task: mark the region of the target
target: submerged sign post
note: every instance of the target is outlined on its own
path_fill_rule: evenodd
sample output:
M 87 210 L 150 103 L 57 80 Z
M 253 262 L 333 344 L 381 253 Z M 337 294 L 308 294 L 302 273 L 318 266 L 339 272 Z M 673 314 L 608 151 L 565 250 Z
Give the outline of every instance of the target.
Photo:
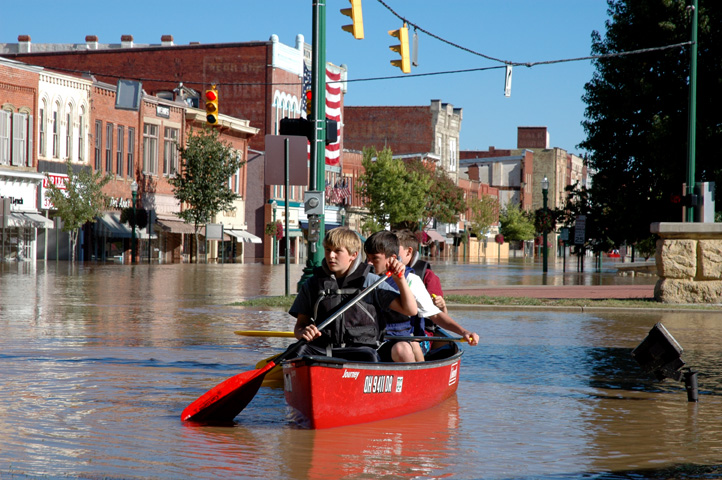
M 586 215 L 579 215 L 576 219 L 574 231 L 574 245 L 583 245 L 585 242 L 585 231 Z

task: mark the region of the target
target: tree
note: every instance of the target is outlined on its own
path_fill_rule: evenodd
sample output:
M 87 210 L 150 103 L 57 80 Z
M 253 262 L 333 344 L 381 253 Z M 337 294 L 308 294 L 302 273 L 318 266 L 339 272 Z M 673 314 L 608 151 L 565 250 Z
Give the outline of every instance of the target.
M 453 224 L 457 222 L 459 214 L 466 209 L 463 190 L 456 185 L 451 178 L 446 175 L 443 170 L 434 168 L 429 169 L 425 163 L 418 159 L 414 159 L 405 163 L 407 167 L 410 171 L 417 172 L 419 175 L 428 177 L 430 185 L 425 213 L 425 224 L 434 219 L 440 222 Z
M 65 191 L 59 188 L 48 180 L 48 197 L 63 222 L 62 231 L 70 233 L 71 251 L 71 262 L 75 261 L 77 241 L 80 228 L 88 222 L 94 222 L 108 203 L 108 196 L 102 192 L 102 188 L 110 181 L 111 177 L 105 175 L 99 171 L 93 173 L 89 167 L 82 167 L 76 174 L 69 159 L 66 163 L 68 177 L 65 184 Z
M 501 225 L 500 232 L 506 241 L 521 241 L 534 239 L 535 234 L 535 230 L 533 222 L 527 213 L 521 210 L 519 204 L 515 203 L 509 203 L 502 211 L 500 215 L 500 221 Z
M 181 171 L 169 179 L 175 197 L 180 201 L 184 209 L 177 215 L 186 222 L 194 224 L 196 245 L 196 258 L 198 258 L 199 238 L 199 230 L 201 226 L 211 221 L 214 216 L 221 211 L 234 210 L 233 202 L 238 196 L 229 187 L 229 179 L 244 163 L 230 144 L 220 141 L 218 129 L 206 127 L 199 131 L 192 130 L 184 147 L 178 146 L 181 159 Z
M 416 231 L 419 220 L 424 218 L 428 200 L 431 181 L 429 175 L 422 175 L 415 171 L 409 170 L 401 159 L 392 159 L 392 151 L 386 147 L 380 152 L 373 148 L 363 150 L 363 158 L 362 163 L 365 171 L 359 178 L 358 192 L 367 199 L 366 206 L 369 211 L 369 217 L 364 224 L 364 228 L 389 225 L 394 228 L 409 228 Z
M 468 228 L 472 234 L 479 238 L 499 219 L 499 203 L 497 198 L 487 195 L 482 195 L 481 198 L 471 198 L 470 203 L 471 214 Z
M 577 217 L 581 215 L 586 216 L 584 249 L 590 249 L 596 253 L 605 252 L 622 244 L 614 242 L 610 235 L 610 228 L 607 220 L 611 217 L 604 207 L 592 201 L 591 192 L 585 187 L 578 184 L 566 186 L 566 201 L 563 208 L 553 213 L 555 220 L 570 229 L 575 225 Z
M 672 204 L 671 197 L 681 192 L 686 176 L 690 52 L 687 47 L 651 51 L 641 54 L 605 57 L 594 60 L 596 71 L 585 87 L 585 118 L 583 125 L 588 137 L 579 146 L 589 152 L 588 163 L 594 173 L 591 194 L 599 219 L 608 228 L 608 235 L 615 244 L 633 243 L 649 236 L 649 223 L 659 221 L 681 221 L 681 208 Z M 722 35 L 722 3 L 712 0 L 700 0 L 699 22 L 698 99 L 697 108 L 696 181 L 722 181 L 722 168 L 717 161 L 722 155 L 722 130 L 719 126 L 719 106 L 722 102 L 722 49 L 718 40 Z M 611 55 L 621 52 L 689 42 L 691 28 L 689 11 L 683 1 L 655 0 L 608 0 L 610 18 L 604 39 L 597 31 L 592 33 L 592 54 Z

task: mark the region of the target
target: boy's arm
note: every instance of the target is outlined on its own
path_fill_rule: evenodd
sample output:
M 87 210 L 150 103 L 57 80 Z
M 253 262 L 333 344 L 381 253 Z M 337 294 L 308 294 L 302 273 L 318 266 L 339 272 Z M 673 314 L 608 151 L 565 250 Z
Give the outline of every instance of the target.
M 407 316 L 415 316 L 418 312 L 416 299 L 404 276 L 405 268 L 403 263 L 394 258 L 390 260 L 389 270 L 393 273 L 392 277 L 399 289 L 399 297 L 391 302 L 390 307 L 393 310 Z
M 470 345 L 473 346 L 477 345 L 480 337 L 474 332 L 470 332 L 462 327 L 447 314 L 442 312 L 429 318 L 433 321 L 433 322 L 444 329 L 449 330 L 458 334 L 465 338 Z

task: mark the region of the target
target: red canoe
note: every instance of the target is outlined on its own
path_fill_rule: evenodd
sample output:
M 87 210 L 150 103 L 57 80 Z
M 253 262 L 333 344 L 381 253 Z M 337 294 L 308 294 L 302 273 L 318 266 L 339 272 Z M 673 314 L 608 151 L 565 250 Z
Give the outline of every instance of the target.
M 428 361 L 413 363 L 386 363 L 354 362 L 322 356 L 308 356 L 289 360 L 283 364 L 284 390 L 287 403 L 300 415 L 299 422 L 310 428 L 321 429 L 363 423 L 396 417 L 427 409 L 440 403 L 454 394 L 459 383 L 460 358 L 463 352 L 456 343 L 449 343 L 431 356 L 427 356 Z

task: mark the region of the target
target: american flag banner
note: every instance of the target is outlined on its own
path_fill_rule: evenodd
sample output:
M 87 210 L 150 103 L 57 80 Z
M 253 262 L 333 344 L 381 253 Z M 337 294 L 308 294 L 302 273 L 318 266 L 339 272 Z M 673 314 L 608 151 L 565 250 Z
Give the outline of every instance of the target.
M 327 165 L 334 166 L 339 165 L 340 161 L 341 119 L 341 85 L 339 82 L 341 78 L 341 73 L 334 73 L 326 69 L 326 117 L 336 121 L 338 126 L 338 141 L 327 145 L 325 153 L 325 161 Z M 306 94 L 312 87 L 312 75 L 311 71 L 304 62 L 303 90 L 301 104 L 301 117 L 306 118 L 307 101 Z
M 326 69 L 326 117 L 336 121 L 338 126 L 338 141 L 327 145 L 325 155 L 325 161 L 327 165 L 334 166 L 338 166 L 340 162 L 341 147 L 340 149 L 341 131 L 341 73 L 334 73 Z

